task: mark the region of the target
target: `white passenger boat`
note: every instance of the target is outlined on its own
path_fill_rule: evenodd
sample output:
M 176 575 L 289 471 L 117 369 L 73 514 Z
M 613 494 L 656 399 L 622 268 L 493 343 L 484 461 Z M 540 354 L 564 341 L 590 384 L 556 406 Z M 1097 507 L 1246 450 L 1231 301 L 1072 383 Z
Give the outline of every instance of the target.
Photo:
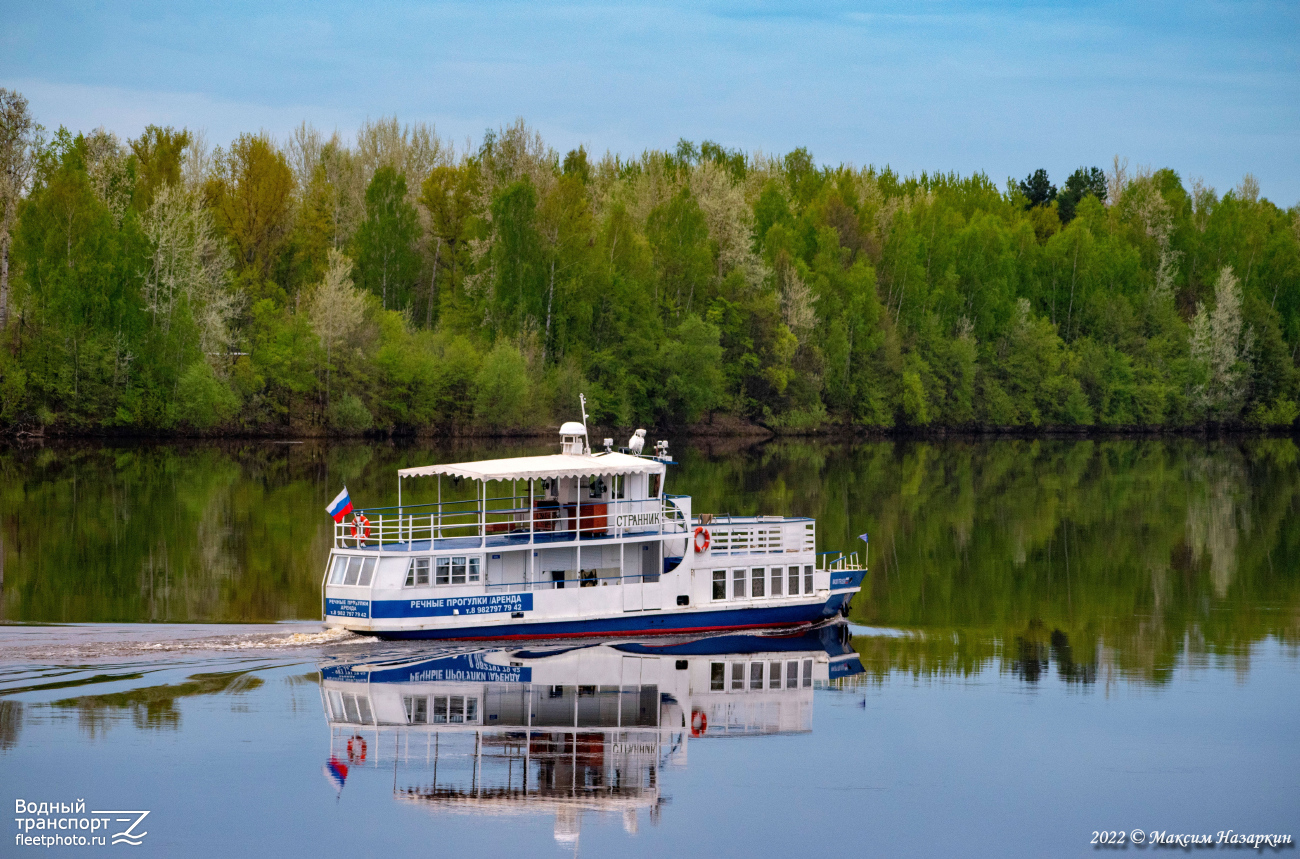
M 394 798 L 437 812 L 482 814 L 554 813 L 556 839 L 576 840 L 585 814 L 622 813 L 625 827 L 634 831 L 643 810 L 654 822 L 669 797 L 664 791 L 662 769 L 685 767 L 690 744 L 702 740 L 810 732 L 815 689 L 864 672 L 841 623 L 798 634 L 728 634 L 665 642 L 628 641 L 574 646 L 458 649 L 450 647 L 395 659 L 321 665 L 320 694 L 331 737 L 325 772 L 338 789 L 359 783 L 366 793 L 391 791 Z
M 561 454 L 402 468 L 398 471 L 398 507 L 360 510 L 352 519 L 335 523 L 332 549 L 322 585 L 325 624 L 385 638 L 482 639 L 665 634 L 809 625 L 840 615 L 860 587 L 866 568 L 855 553 L 816 553 L 815 520 L 798 517 L 693 515 L 690 497 L 666 494 L 667 442 L 656 444 L 653 456 L 640 453 L 641 430 L 627 449 L 592 451 L 583 422 L 561 426 Z M 403 483 L 437 482 L 424 490 L 435 500 L 414 506 L 402 504 Z M 460 493 L 458 500 L 444 499 L 444 489 Z M 464 480 L 473 488 L 473 499 L 466 498 Z

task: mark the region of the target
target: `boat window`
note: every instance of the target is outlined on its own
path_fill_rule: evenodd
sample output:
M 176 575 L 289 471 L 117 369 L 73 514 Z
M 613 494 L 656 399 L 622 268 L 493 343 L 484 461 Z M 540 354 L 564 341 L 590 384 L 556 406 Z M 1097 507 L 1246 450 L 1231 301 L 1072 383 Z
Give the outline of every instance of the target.
M 336 585 L 342 583 L 346 571 L 348 560 L 347 556 L 340 556 L 333 558 L 333 568 L 330 579 L 330 584 Z
M 625 496 L 625 475 L 616 475 L 611 478 L 612 484 L 612 499 L 623 499 Z
M 343 584 L 346 585 L 356 585 L 360 571 L 361 564 L 363 559 L 357 556 L 349 557 L 349 563 Z
M 343 703 L 342 694 L 336 691 L 328 691 L 328 699 L 330 706 L 331 714 L 334 721 L 344 721 L 346 718 Z
M 465 702 L 465 718 L 466 722 L 478 722 L 478 699 L 475 697 L 466 697 Z
M 813 593 L 814 589 L 813 578 L 813 566 L 809 565 L 804 567 L 804 593 L 809 594 Z
M 782 684 L 782 663 L 778 661 L 769 662 L 769 666 L 768 689 L 780 689 Z
M 464 584 L 466 580 L 466 557 L 453 557 L 451 560 L 451 584 Z
M 430 584 L 430 559 L 426 557 L 422 558 L 412 558 L 409 564 L 405 582 L 405 586 L 426 586 Z
M 755 568 L 751 577 L 751 596 L 757 598 L 765 596 L 765 587 L 766 571 L 762 568 Z
M 745 663 L 741 662 L 734 662 L 732 665 L 732 671 L 731 690 L 743 690 L 745 678 Z
M 723 691 L 725 687 L 725 663 L 710 663 L 710 691 Z
M 347 722 L 354 723 L 358 723 L 361 721 L 359 711 L 357 705 L 357 699 L 355 695 L 344 695 L 342 700 L 344 717 Z
M 791 661 L 786 664 L 786 688 L 791 689 L 798 688 L 798 675 L 799 673 L 797 661 Z
M 428 698 L 424 696 L 405 696 L 403 700 L 406 716 L 407 724 L 426 724 L 428 720 Z
M 450 558 L 441 557 L 436 560 L 436 574 L 435 583 L 439 585 L 450 584 Z
M 477 557 L 472 557 L 468 559 L 468 582 L 480 582 L 480 567 L 481 559 Z
M 761 690 L 764 684 L 764 663 L 760 662 L 755 662 L 750 664 L 750 688 Z
M 651 474 L 650 478 L 648 498 L 658 498 L 660 489 L 661 475 L 657 474 Z
M 726 570 L 714 570 L 712 576 L 712 600 L 726 600 Z
M 374 722 L 372 715 L 370 704 L 368 697 L 362 696 L 357 696 L 357 701 L 359 712 L 361 722 L 369 724 Z
M 783 577 L 784 571 L 779 567 L 771 568 L 771 578 L 770 595 L 773 597 L 779 597 L 783 595 Z
M 446 696 L 434 696 L 434 709 L 432 722 L 436 724 L 446 724 L 448 720 L 447 708 L 448 700 Z
M 811 659 L 805 659 L 803 662 L 803 668 L 802 687 L 812 687 L 812 667 L 813 663 Z
M 595 476 L 589 480 L 589 498 L 599 498 L 603 496 L 606 488 L 603 477 Z
M 464 723 L 464 702 L 465 700 L 463 696 L 451 696 L 449 700 L 449 721 L 452 723 Z
M 792 596 L 799 594 L 799 566 L 790 566 L 788 569 L 788 594 Z
M 366 558 L 363 562 L 358 582 L 358 586 L 367 587 L 371 584 L 377 560 L 376 558 Z
M 733 570 L 733 588 L 732 597 L 735 599 L 741 599 L 746 598 L 747 594 L 746 579 L 746 571 L 742 569 Z

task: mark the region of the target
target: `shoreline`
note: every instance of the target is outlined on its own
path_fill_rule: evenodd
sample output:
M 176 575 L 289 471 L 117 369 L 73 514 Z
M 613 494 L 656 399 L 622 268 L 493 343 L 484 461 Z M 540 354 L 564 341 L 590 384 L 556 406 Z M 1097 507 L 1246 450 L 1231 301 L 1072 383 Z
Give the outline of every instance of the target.
M 737 422 L 726 426 L 707 424 L 682 427 L 644 427 L 650 434 L 671 439 L 725 440 L 758 443 L 785 440 L 821 440 L 836 444 L 884 440 L 936 441 L 940 440 L 1061 439 L 1163 438 L 1275 438 L 1300 436 L 1300 427 L 1260 427 L 1241 424 L 1206 424 L 1180 427 L 1152 426 L 926 427 L 824 427 L 789 429 Z M 0 444 L 23 447 L 41 445 L 47 442 L 260 442 L 290 444 L 313 442 L 333 443 L 354 442 L 459 442 L 552 439 L 559 426 L 500 430 L 483 428 L 440 431 L 375 430 L 351 434 L 291 431 L 185 432 L 114 428 L 91 430 L 58 429 L 40 433 L 0 431 Z M 605 436 L 619 440 L 631 434 L 636 427 L 592 428 L 591 438 L 596 449 Z

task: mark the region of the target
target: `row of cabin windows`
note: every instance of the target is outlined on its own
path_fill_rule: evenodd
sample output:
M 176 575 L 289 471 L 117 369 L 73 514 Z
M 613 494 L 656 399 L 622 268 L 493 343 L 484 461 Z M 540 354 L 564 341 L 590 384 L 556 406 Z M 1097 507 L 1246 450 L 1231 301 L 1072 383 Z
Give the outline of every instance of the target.
M 372 557 L 350 556 L 340 555 L 334 557 L 332 570 L 329 581 L 330 585 L 353 585 L 365 587 L 370 586 L 378 559 Z
M 346 694 L 331 690 L 327 696 L 330 706 L 331 716 L 334 721 L 347 722 L 357 724 L 370 724 L 374 722 L 369 699 L 365 695 Z
M 412 558 L 409 563 L 404 586 L 426 586 L 430 584 L 443 585 L 455 585 L 480 582 L 481 557 L 450 556 L 433 558 L 427 557 Z
M 473 696 L 450 696 L 437 695 L 433 696 L 404 696 L 403 701 L 407 724 L 454 724 L 475 723 L 479 722 L 479 699 Z
M 812 594 L 814 590 L 813 579 L 814 566 L 808 565 L 801 568 L 797 566 L 730 570 L 730 599 L 741 599 L 790 596 L 799 595 L 801 582 L 803 594 Z M 714 570 L 712 574 L 712 600 L 728 600 L 728 570 Z
M 733 691 L 752 690 L 811 687 L 813 660 L 804 658 L 801 665 L 800 660 L 778 661 L 732 662 L 728 673 L 728 663 L 716 662 L 710 664 L 710 691 Z

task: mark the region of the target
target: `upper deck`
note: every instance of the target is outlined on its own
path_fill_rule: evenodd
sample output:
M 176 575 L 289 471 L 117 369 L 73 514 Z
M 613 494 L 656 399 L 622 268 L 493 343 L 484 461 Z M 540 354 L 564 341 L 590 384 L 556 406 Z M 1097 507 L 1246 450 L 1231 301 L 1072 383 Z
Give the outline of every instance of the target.
M 470 500 L 449 501 L 402 507 L 367 508 L 357 511 L 369 520 L 369 535 L 358 535 L 353 521 L 334 523 L 334 547 L 384 552 L 404 552 L 490 548 L 586 541 L 613 540 L 687 534 L 690 517 L 688 497 L 674 496 L 646 499 L 602 499 L 568 502 L 553 498 L 517 494 Z
M 357 510 L 366 521 L 359 528 L 355 520 L 335 523 L 334 548 L 390 552 L 424 552 L 526 547 L 533 545 L 678 538 L 671 553 L 679 557 L 686 553 L 686 540 L 696 527 L 710 530 L 705 551 L 714 556 L 809 552 L 815 548 L 815 522 L 810 518 L 703 516 L 693 520 L 690 497 L 664 493 L 666 466 L 671 463 L 664 444 L 658 445 L 655 457 L 609 450 L 591 453 L 582 424 L 572 423 L 561 429 L 564 441 L 561 454 L 422 466 L 398 470 L 398 506 Z M 414 505 L 402 505 L 403 481 L 436 479 L 436 501 Z M 474 485 L 474 498 L 444 499 L 444 478 L 457 490 L 464 480 Z

